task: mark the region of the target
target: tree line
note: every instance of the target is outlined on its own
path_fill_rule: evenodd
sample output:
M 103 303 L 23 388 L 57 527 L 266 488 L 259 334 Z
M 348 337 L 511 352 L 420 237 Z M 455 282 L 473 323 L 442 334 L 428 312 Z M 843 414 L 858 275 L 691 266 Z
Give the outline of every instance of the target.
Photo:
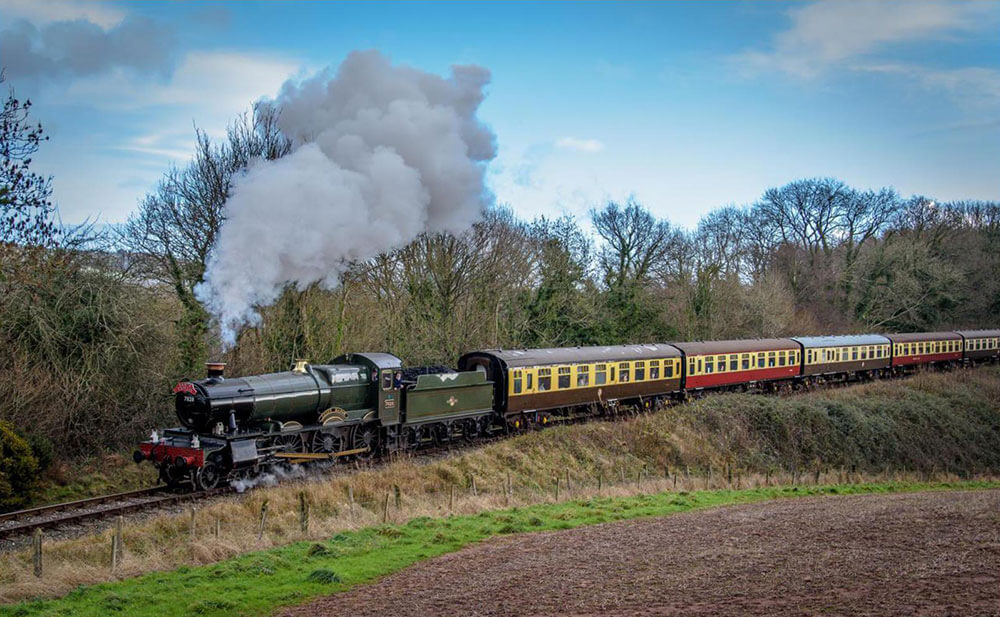
M 939 201 L 923 196 L 903 197 L 891 188 L 860 190 L 834 178 L 808 178 L 765 190 L 754 204 L 723 206 L 705 215 L 694 230 L 678 228 L 635 199 L 596 204 L 585 221 L 568 216 L 522 219 L 504 204 L 487 210 L 479 223 L 462 235 L 424 235 L 405 247 L 352 265 L 336 289 L 289 287 L 273 306 L 262 308 L 260 324 L 243 329 L 234 348 L 222 352 L 210 316 L 193 294 L 225 214 L 224 206 L 233 179 L 255 158 L 275 159 L 290 152 L 291 143 L 278 129 L 273 109 L 262 107 L 235 119 L 224 138 L 214 141 L 200 130 L 191 163 L 168 170 L 126 223 L 99 233 L 85 225 L 67 230 L 50 200 L 51 180 L 31 170 L 31 157 L 45 142 L 43 127 L 30 121 L 30 105 L 9 94 L 5 102 L 0 137 L 0 346 L 0 418 L 36 442 L 46 439 L 67 455 L 127 445 L 153 426 L 173 423 L 168 387 L 182 377 L 201 377 L 205 359 L 227 360 L 232 375 L 283 370 L 297 357 L 322 362 L 349 350 L 390 351 L 409 364 L 452 364 L 463 351 L 485 347 L 542 347 L 875 331 L 899 331 L 995 325 L 1000 302 L 1000 202 Z

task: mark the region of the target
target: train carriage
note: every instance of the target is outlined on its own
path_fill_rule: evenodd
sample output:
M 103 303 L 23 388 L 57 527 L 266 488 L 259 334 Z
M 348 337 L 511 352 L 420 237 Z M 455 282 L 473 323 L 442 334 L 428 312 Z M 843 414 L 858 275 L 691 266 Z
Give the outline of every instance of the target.
M 891 364 L 891 341 L 883 335 L 848 335 L 838 336 L 792 337 L 802 346 L 803 356 L 802 376 L 810 378 L 840 376 L 857 373 L 866 373 L 871 374 L 889 368 Z
M 497 411 L 511 421 L 524 414 L 598 404 L 615 403 L 621 400 L 653 402 L 658 398 L 677 394 L 681 386 L 681 353 L 673 346 L 661 344 L 513 350 L 480 350 L 465 354 L 459 360 L 459 371 L 482 370 L 495 385 L 494 402 Z
M 925 332 L 921 333 L 889 334 L 885 335 L 892 343 L 892 367 L 902 370 L 921 365 L 959 363 L 962 359 L 962 336 L 955 332 Z
M 1000 356 L 1000 330 L 965 330 L 955 332 L 963 338 L 962 344 L 964 357 L 972 362 L 997 361 Z
M 801 345 L 793 340 L 784 338 L 671 343 L 683 352 L 686 369 L 684 388 L 692 390 L 754 385 L 761 382 L 791 380 L 800 375 Z

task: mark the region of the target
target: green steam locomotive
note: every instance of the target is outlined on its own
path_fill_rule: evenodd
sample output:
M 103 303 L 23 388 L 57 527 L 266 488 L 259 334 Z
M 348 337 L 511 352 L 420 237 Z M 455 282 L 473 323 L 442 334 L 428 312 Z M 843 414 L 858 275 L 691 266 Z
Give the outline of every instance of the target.
M 187 485 L 207 490 L 240 476 L 256 474 L 279 462 L 295 463 L 350 458 L 366 459 L 377 454 L 441 444 L 458 439 L 469 440 L 504 429 L 493 413 L 493 385 L 482 371 L 457 372 L 444 366 L 403 368 L 400 359 L 388 353 L 355 353 L 339 356 L 331 364 L 317 365 L 300 360 L 287 372 L 226 379 L 222 363 L 209 363 L 206 379 L 181 381 L 174 389 L 176 414 L 183 426 L 152 434 L 134 455 L 136 462 L 149 461 L 158 468 L 161 480 L 170 485 Z

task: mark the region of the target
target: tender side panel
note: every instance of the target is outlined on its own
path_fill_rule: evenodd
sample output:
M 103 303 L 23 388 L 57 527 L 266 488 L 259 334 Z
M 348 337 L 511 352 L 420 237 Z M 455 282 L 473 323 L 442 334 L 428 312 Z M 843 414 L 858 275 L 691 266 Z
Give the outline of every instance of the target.
M 405 416 L 407 424 L 438 421 L 491 413 L 493 405 L 493 383 L 487 380 L 484 373 L 477 371 L 467 372 L 420 375 L 415 386 L 405 392 Z

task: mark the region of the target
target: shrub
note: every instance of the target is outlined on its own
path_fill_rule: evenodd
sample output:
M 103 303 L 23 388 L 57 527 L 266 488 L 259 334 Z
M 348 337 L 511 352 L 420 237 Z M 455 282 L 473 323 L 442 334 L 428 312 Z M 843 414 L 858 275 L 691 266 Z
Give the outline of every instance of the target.
M 0 421 L 0 511 L 8 511 L 22 507 L 28 503 L 32 492 L 35 488 L 38 476 L 38 462 L 33 454 L 28 442 L 17 433 L 10 424 Z

